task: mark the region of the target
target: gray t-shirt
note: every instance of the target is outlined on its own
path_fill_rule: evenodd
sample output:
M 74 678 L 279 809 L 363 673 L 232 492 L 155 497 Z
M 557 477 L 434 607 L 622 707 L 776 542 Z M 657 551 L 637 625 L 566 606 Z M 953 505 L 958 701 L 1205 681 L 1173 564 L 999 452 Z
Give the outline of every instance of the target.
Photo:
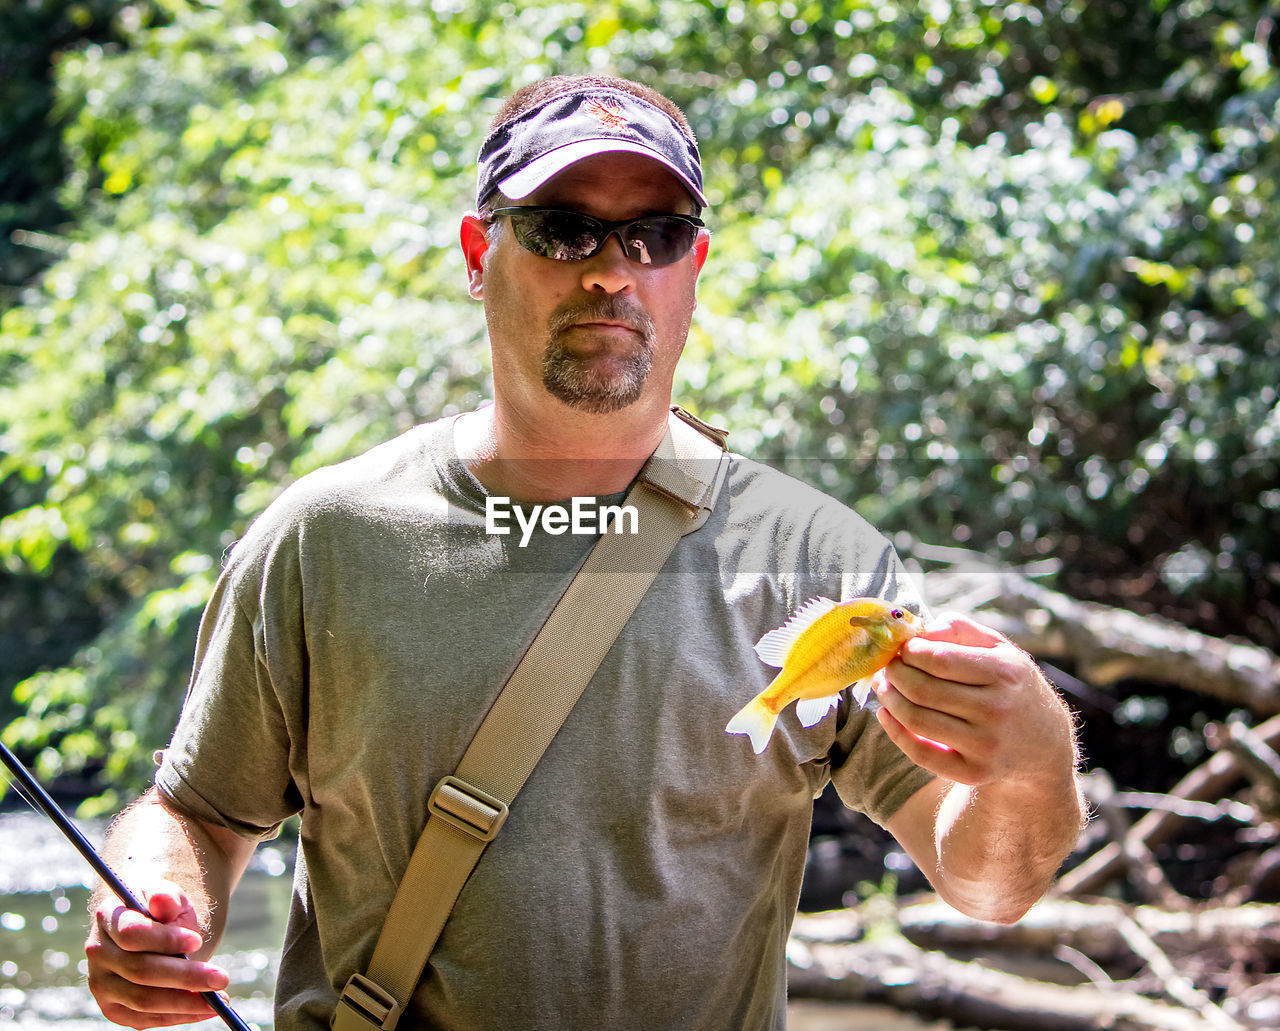
M 401 1027 L 462 1030 L 583 1028 L 780 1029 L 785 1023 L 785 943 L 797 903 L 815 794 L 831 779 L 846 803 L 882 823 L 930 777 L 897 751 L 871 715 L 846 703 L 816 726 L 802 729 L 789 706 L 763 755 L 723 727 L 773 676 L 751 647 L 811 597 L 877 595 L 919 605 L 889 544 L 859 517 L 810 487 L 737 456 L 708 525 L 682 539 L 513 805 L 510 818 L 465 885 Z M 181 810 L 253 837 L 271 834 L 291 813 L 302 812 L 298 873 L 277 989 L 277 1029 L 325 1029 L 341 985 L 366 963 L 425 819 L 428 794 L 454 768 L 494 698 L 594 540 L 538 531 L 527 541 L 485 532 L 485 490 L 456 457 L 451 419 L 417 428 L 351 461 L 307 476 L 283 493 L 234 548 L 201 625 L 193 680 L 179 725 L 157 773 L 157 785 Z

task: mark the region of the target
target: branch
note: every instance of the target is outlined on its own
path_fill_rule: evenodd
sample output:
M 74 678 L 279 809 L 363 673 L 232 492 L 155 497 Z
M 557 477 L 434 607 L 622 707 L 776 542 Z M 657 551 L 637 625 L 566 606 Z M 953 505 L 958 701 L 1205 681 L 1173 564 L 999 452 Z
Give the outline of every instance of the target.
M 921 950 L 900 937 L 853 943 L 806 942 L 794 936 L 788 946 L 788 979 L 791 996 L 848 1001 L 880 1002 L 930 1017 L 942 1016 L 958 1025 L 1010 1031 L 1093 1031 L 1106 1027 L 1138 1031 L 1205 1031 L 1205 1021 L 1195 1012 L 1154 1001 L 1116 986 L 1096 987 L 1091 984 L 1068 986 L 1032 980 Z
M 1206 728 L 1206 735 L 1211 748 L 1228 752 L 1236 757 L 1245 773 L 1262 790 L 1267 808 L 1276 808 L 1280 799 L 1280 757 L 1270 743 L 1241 719 L 1228 719 L 1225 726 L 1213 724 Z
M 1211 1027 L 1220 1031 L 1243 1031 L 1242 1026 L 1213 1003 L 1205 993 L 1198 989 L 1190 979 L 1178 971 L 1170 959 L 1147 933 L 1131 917 L 1125 916 L 1118 923 L 1119 932 L 1129 946 L 1147 965 L 1151 971 L 1159 980 L 1164 990 L 1171 998 L 1200 1014 Z
M 1223 750 L 1186 775 L 1169 793 L 1171 797 L 1184 800 L 1205 802 L 1222 798 L 1244 773 L 1238 756 Z M 1125 868 L 1124 847 L 1112 841 L 1075 868 L 1062 876 L 1053 890 L 1058 895 L 1096 894 Z M 1134 824 L 1129 834 L 1149 849 L 1172 838 L 1186 819 L 1168 810 L 1150 812 Z M 1253 733 L 1273 748 L 1280 744 L 1280 715 L 1254 728 Z
M 1141 616 L 1123 609 L 1082 602 L 1040 586 L 1013 569 L 999 565 L 978 554 L 915 544 L 910 551 L 912 558 L 950 563 L 950 567 L 930 572 L 924 582 L 931 607 L 961 609 L 999 630 L 1039 659 L 1071 658 L 1084 681 L 1104 687 L 1128 678 L 1171 684 L 1267 715 L 1280 713 L 1280 658 L 1265 648 L 1238 641 L 1207 636 L 1158 616 Z
M 1132 825 L 1124 808 L 1114 803 L 1115 785 L 1105 770 L 1096 770 L 1084 782 L 1086 795 L 1090 802 L 1096 805 L 1113 841 L 1119 844 L 1123 860 L 1130 873 L 1130 881 L 1146 901 L 1172 908 L 1178 908 L 1187 902 L 1171 884 L 1146 843 L 1132 832 Z
M 1213 951 L 1248 952 L 1267 963 L 1280 959 L 1280 904 L 1219 905 L 1173 910 L 1147 906 L 1129 906 L 1107 899 L 1084 901 L 1060 899 L 1041 900 L 1016 924 L 1000 925 L 967 918 L 929 893 L 898 908 L 896 916 L 902 935 L 920 948 L 1048 955 L 1063 945 L 1088 957 L 1093 964 L 1121 963 L 1133 951 L 1118 930 L 1121 920 L 1132 920 L 1163 950 L 1186 954 L 1202 954 Z M 839 943 L 871 935 L 878 925 L 872 917 L 855 909 L 797 915 L 792 935 L 807 943 L 820 942 Z

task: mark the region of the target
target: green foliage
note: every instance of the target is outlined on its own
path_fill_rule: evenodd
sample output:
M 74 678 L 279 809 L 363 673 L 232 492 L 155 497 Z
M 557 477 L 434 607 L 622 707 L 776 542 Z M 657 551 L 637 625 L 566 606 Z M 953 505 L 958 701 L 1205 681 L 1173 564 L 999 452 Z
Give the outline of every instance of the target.
M 59 52 L 91 41 L 104 42 L 112 39 L 112 16 L 119 6 L 117 0 L 13 0 L 0 7 L 0 146 L 0 311 L 8 305 L 17 289 L 62 249 L 59 238 L 48 233 L 66 218 L 56 188 L 64 172 L 59 126 L 53 107 L 52 61 Z
M 67 175 L 48 188 L 75 218 L 58 242 L 64 253 L 0 322 L 0 604 L 8 642 L 0 689 L 17 682 L 9 738 L 38 755 L 45 773 L 102 771 L 102 785 L 135 786 L 171 723 L 187 679 L 195 624 L 224 550 L 285 483 L 421 421 L 473 405 L 488 392 L 481 312 L 467 297 L 456 232 L 474 189 L 473 155 L 489 118 L 510 89 L 547 73 L 607 69 L 651 83 L 685 106 L 702 141 L 715 239 L 677 392 L 702 414 L 732 426 L 737 448 L 782 465 L 852 503 L 889 531 L 981 548 L 1012 560 L 1059 557 L 1068 589 L 1277 644 L 1280 514 L 1278 176 L 1276 31 L 1268 5 L 1244 0 L 1006 3 L 951 0 L 922 4 L 642 0 L 588 4 L 385 0 L 162 0 L 119 8 L 111 43 L 64 52 L 56 71 Z

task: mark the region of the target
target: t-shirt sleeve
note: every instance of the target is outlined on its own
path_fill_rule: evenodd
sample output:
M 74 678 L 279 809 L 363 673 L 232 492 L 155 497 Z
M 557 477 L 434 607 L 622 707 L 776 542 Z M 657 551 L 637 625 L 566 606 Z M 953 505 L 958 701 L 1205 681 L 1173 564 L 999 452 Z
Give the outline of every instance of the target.
M 238 544 L 206 607 L 198 637 L 193 672 L 183 710 L 169 747 L 162 752 L 155 780 L 158 790 L 181 811 L 253 839 L 273 836 L 282 822 L 302 807 L 291 758 L 299 753 L 289 710 L 296 709 L 297 688 L 289 672 L 303 667 L 301 617 L 292 611 L 301 592 L 291 589 L 287 546 L 260 547 L 256 541 Z M 272 626 L 270 642 L 264 627 Z
M 843 803 L 848 807 L 862 812 L 882 827 L 914 793 L 933 779 L 933 774 L 916 765 L 892 742 L 871 711 L 865 709 L 853 713 L 838 732 L 831 775 L 832 782 Z

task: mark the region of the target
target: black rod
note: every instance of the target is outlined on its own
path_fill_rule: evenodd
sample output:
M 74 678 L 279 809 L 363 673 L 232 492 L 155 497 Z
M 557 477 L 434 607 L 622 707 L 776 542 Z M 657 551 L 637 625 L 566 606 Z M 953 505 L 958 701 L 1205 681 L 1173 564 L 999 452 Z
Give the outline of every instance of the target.
M 52 821 L 102 880 L 130 909 L 149 917 L 149 912 L 115 874 L 85 837 L 35 778 L 9 749 L 0 741 L 0 757 L 20 788 Z M 215 991 L 202 991 L 201 995 L 223 1021 L 234 1031 L 252 1031 L 249 1025 Z

